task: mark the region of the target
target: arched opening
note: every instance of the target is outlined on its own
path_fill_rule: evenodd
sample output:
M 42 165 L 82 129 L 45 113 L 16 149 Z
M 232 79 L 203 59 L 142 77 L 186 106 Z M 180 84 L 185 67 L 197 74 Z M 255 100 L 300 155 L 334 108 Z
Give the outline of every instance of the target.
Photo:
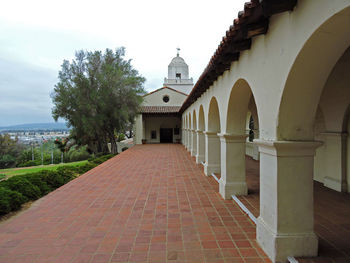
M 219 109 L 217 101 L 215 97 L 213 97 L 210 102 L 209 106 L 208 117 L 208 127 L 207 131 L 210 132 L 220 133 L 220 118 Z
M 186 115 L 182 115 L 184 116 L 183 119 L 183 130 L 182 128 L 183 132 L 183 144 L 185 147 L 186 149 L 187 139 L 186 133 L 187 131 L 187 117 Z
M 324 86 L 331 72 L 336 64 L 348 48 L 350 43 L 350 7 L 343 10 L 329 19 L 317 29 L 307 41 L 295 60 L 286 81 L 280 106 L 277 129 L 277 140 L 314 140 L 314 131 L 313 126 L 316 112 Z
M 239 79 L 234 85 L 231 91 L 228 104 L 226 133 L 221 135 L 221 177 L 219 182 L 220 186 L 220 194 L 226 199 L 230 199 L 232 195 L 246 195 L 248 191 L 246 176 L 246 167 L 250 169 L 258 170 L 259 163 L 255 161 L 250 157 L 246 157 L 246 153 L 249 156 L 258 156 L 258 150 L 256 145 L 251 141 L 249 141 L 249 132 L 252 134 L 251 139 L 254 140 L 254 126 L 258 127 L 257 111 L 254 98 L 249 84 L 243 79 Z M 251 174 L 253 184 L 259 188 L 258 183 L 259 177 L 257 172 Z
M 192 149 L 192 128 L 191 113 L 189 113 L 188 124 L 188 145 L 187 149 L 190 153 Z
M 348 191 L 350 194 L 350 104 L 344 119 L 343 131 L 347 134 L 346 147 L 345 154 L 346 152 L 346 174 Z
M 197 152 L 197 131 L 196 133 L 197 127 L 197 123 L 196 112 L 197 111 L 193 110 L 192 116 L 192 145 L 191 156 L 196 156 Z
M 316 150 L 316 155 L 314 165 L 314 179 L 322 183 L 327 187 L 337 191 L 347 192 L 348 190 L 346 170 L 347 164 L 346 150 L 347 146 L 347 129 L 344 129 L 344 123 L 347 116 L 347 112 L 350 102 L 350 76 L 349 72 L 350 64 L 350 46 L 335 65 L 328 78 L 324 86 L 319 103 L 318 108 L 322 110 L 322 115 L 323 127 L 319 127 L 320 113 L 316 115 L 314 127 L 314 132 L 315 138 L 323 142 L 323 146 Z
M 350 7 L 347 7 L 324 22 L 308 39 L 298 54 L 290 70 L 283 89 L 276 126 L 276 141 L 259 141 L 261 165 L 260 192 L 260 216 L 257 223 L 257 240 L 269 256 L 275 260 L 280 260 L 292 255 L 303 256 L 316 256 L 318 252 L 318 239 L 316 235 L 320 229 L 314 228 L 314 203 L 317 210 L 317 217 L 323 217 L 327 221 L 339 222 L 340 214 L 336 212 L 335 207 L 341 207 L 345 204 L 340 203 L 335 206 L 330 204 L 331 200 L 322 195 L 322 185 L 314 183 L 313 179 L 322 180 L 327 187 L 340 191 L 346 189 L 345 176 L 346 165 L 345 136 L 342 126 L 347 108 L 350 102 L 349 75 L 350 59 Z M 326 147 L 317 149 L 322 144 L 314 139 L 321 139 Z M 322 151 L 326 158 L 319 157 L 316 151 Z M 314 167 L 321 158 L 323 167 Z M 325 175 L 320 176 L 313 173 L 321 170 Z M 327 234 L 322 232 L 322 240 L 327 239 Z M 328 224 L 327 229 L 335 228 L 334 224 Z M 330 234 L 329 241 L 336 242 Z M 324 243 L 322 247 L 328 246 Z
M 220 126 L 220 116 L 218 104 L 216 98 L 212 97 L 209 105 L 208 118 L 207 129 L 205 132 L 206 147 L 205 154 L 205 160 L 204 173 L 208 176 L 213 174 L 220 174 L 221 161 L 220 154 L 221 156 L 220 139 L 218 135 L 221 129 Z
M 197 147 L 196 162 L 197 164 L 206 162 L 205 161 L 205 148 L 206 150 L 205 142 L 205 138 L 204 134 L 205 128 L 205 120 L 203 107 L 201 104 L 199 108 L 198 121 L 197 140 Z

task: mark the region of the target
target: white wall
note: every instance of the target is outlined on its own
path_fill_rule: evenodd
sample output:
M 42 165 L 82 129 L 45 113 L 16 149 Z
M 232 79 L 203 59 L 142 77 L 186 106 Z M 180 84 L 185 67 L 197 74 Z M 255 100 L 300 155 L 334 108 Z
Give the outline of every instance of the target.
M 173 142 L 176 142 L 177 139 L 181 140 L 181 119 L 176 117 L 143 117 L 144 121 L 145 132 L 145 136 L 144 139 L 146 139 L 148 144 L 149 143 L 159 143 L 160 141 L 160 128 L 175 128 L 176 126 L 180 129 L 179 135 L 174 135 L 173 133 Z M 156 130 L 157 135 L 157 139 L 151 139 L 151 132 L 152 130 Z
M 153 92 L 149 93 L 144 96 L 144 100 L 142 104 L 144 106 L 181 106 L 187 97 L 186 95 L 167 88 L 163 88 Z M 169 100 L 170 99 L 168 103 L 163 102 L 163 98 L 165 95 L 169 96 Z
M 203 105 L 207 125 L 208 106 L 212 96 L 215 96 L 218 102 L 221 122 L 221 131 L 226 132 L 227 125 L 226 125 L 228 102 L 232 88 L 239 79 L 244 79 L 249 84 L 255 99 L 259 120 L 260 139 L 269 140 L 281 139 L 276 130 L 280 129 L 279 122 L 280 107 L 285 85 L 295 61 L 304 45 L 315 31 L 321 25 L 328 19 L 349 5 L 349 1 L 330 1 L 326 0 L 312 1 L 300 1 L 293 12 L 285 12 L 271 17 L 269 26 L 269 30 L 267 34 L 253 38 L 252 49 L 241 52 L 239 61 L 232 62 L 230 70 L 224 72 L 203 95 L 184 112 L 186 115 L 194 110 L 198 111 L 201 104 Z M 291 115 L 299 111 L 296 103 L 293 108 L 289 109 Z M 350 17 L 341 14 L 341 22 L 350 21 Z M 300 102 L 304 99 L 300 96 L 299 100 Z

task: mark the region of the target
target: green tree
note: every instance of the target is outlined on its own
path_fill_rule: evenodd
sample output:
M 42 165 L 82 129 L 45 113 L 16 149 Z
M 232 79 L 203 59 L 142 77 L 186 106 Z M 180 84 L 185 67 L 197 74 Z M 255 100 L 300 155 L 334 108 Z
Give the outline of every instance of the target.
M 24 148 L 24 146 L 23 145 L 19 143 L 17 138 L 13 139 L 12 140 L 10 134 L 5 134 L 1 135 L 0 133 L 0 169 L 3 168 L 7 168 L 15 166 L 16 162 L 16 159 Z
M 111 142 L 113 154 L 117 152 L 117 147 L 114 133 L 124 131 L 127 126 L 134 121 L 135 116 L 139 111 L 139 106 L 142 101 L 142 96 L 144 93 L 143 84 L 145 80 L 131 65 L 131 61 L 124 59 L 125 52 L 124 48 L 120 48 L 113 51 L 107 48 L 104 54 L 100 51 L 90 52 L 82 51 L 76 52 L 75 58 L 71 63 L 65 60 L 59 73 L 59 81 L 56 85 L 54 91 L 51 95 L 54 105 L 52 112 L 53 117 L 56 121 L 61 117 L 67 120 L 69 126 L 72 127 L 71 136 L 78 145 L 88 145 L 89 150 L 95 153 L 108 151 L 107 142 Z

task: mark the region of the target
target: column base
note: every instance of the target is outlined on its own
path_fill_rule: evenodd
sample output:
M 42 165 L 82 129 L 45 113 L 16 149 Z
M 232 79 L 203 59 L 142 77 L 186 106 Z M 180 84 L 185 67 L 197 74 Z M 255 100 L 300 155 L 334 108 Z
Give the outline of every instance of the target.
M 211 164 L 205 163 L 204 168 L 204 172 L 206 176 L 209 176 L 213 173 L 220 173 L 220 166 L 222 165 L 218 164 Z
M 291 256 L 296 257 L 313 257 L 317 256 L 318 248 L 318 239 L 314 232 L 306 233 L 302 233 L 298 234 L 292 233 L 277 234 L 271 231 L 260 216 L 257 220 L 257 241 L 261 247 L 273 262 L 287 262 L 287 257 Z
M 333 178 L 326 176 L 324 179 L 324 186 L 328 188 L 332 189 L 339 192 L 346 192 L 347 186 L 346 182 L 343 182 L 343 183 L 334 178 Z
M 221 178 L 219 181 L 219 192 L 223 198 L 227 200 L 232 198 L 232 195 L 247 195 L 248 193 L 248 188 L 246 182 L 237 182 L 225 183 Z
M 192 149 L 191 152 L 191 156 L 196 156 L 196 151 Z
M 197 154 L 195 157 L 196 157 L 196 163 L 199 164 L 203 162 L 204 160 L 204 156 L 202 155 Z

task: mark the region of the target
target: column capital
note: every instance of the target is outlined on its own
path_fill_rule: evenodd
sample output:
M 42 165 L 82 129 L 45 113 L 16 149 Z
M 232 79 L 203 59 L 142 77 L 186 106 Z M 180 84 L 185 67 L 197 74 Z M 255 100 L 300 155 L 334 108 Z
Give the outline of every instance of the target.
M 274 156 L 282 157 L 285 156 L 314 156 L 316 148 L 322 145 L 323 143 L 319 141 L 270 141 L 259 139 L 255 139 L 253 142 L 259 146 L 259 151 L 262 153 Z
M 334 137 L 338 137 L 345 138 L 349 135 L 348 134 L 347 132 L 321 132 L 320 135 L 326 136 L 330 137 L 330 136 Z
M 194 131 L 198 134 L 203 134 L 203 131 L 201 130 L 196 130 Z
M 217 132 L 207 131 L 202 132 L 207 136 L 209 137 L 218 136 L 218 133 Z
M 246 138 L 249 136 L 245 134 L 239 134 L 223 133 L 219 133 L 221 134 L 217 134 L 222 142 L 233 143 L 239 143 L 246 142 Z

